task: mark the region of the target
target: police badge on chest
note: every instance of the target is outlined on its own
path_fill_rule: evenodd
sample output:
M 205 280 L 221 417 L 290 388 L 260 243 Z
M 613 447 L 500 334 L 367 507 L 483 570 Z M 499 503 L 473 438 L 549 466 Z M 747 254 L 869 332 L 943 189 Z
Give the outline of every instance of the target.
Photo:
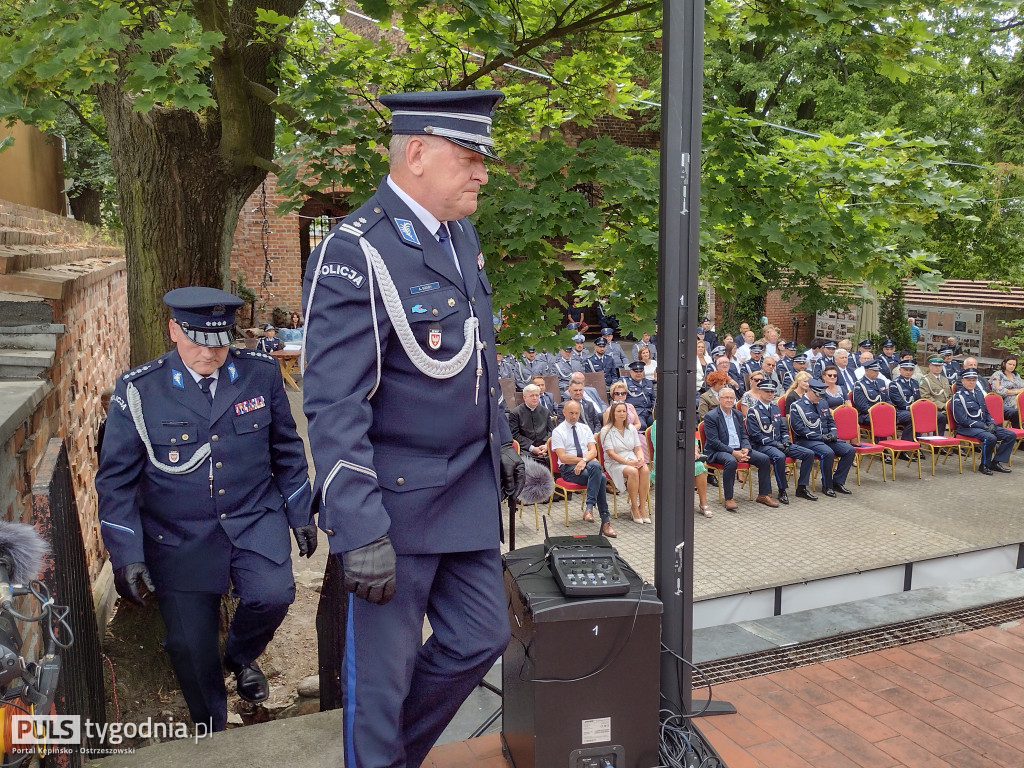
M 430 323 L 428 331 L 428 345 L 430 349 L 435 351 L 441 349 L 442 337 L 442 332 L 440 323 Z

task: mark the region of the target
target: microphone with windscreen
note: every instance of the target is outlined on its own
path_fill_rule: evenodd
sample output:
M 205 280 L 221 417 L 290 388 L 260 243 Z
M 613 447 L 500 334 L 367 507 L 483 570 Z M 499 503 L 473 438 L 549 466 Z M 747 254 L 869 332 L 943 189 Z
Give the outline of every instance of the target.
M 9 605 L 13 598 L 12 584 L 25 584 L 37 579 L 43 566 L 44 559 L 50 548 L 32 525 L 21 523 L 0 521 L 0 606 Z

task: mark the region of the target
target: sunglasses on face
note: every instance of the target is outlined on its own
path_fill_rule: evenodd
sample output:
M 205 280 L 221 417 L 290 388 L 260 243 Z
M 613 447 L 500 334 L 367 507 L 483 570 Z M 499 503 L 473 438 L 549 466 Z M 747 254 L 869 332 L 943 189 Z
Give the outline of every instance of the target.
M 614 397 L 621 396 L 626 397 L 627 393 L 623 391 L 617 391 L 612 393 L 613 398 Z
M 835 378 L 837 374 L 833 373 L 831 374 L 825 374 L 825 377 L 830 378 Z

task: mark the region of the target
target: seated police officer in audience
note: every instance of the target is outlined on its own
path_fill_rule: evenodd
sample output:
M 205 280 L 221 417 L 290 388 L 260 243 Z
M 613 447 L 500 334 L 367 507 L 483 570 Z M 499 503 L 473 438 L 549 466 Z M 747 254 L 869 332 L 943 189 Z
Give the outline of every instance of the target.
M 545 405 L 541 404 L 541 390 L 536 384 L 529 384 L 523 391 L 523 402 L 509 412 L 509 424 L 513 439 L 519 442 L 521 455 L 529 456 L 539 462 L 547 463 L 548 459 L 545 444 L 552 431 L 552 414 Z
M 979 470 L 982 474 L 991 475 L 995 472 L 1010 473 L 1011 469 L 1005 463 L 1009 459 L 1014 447 L 1016 438 L 1012 431 L 996 424 L 992 418 L 985 403 L 985 394 L 978 385 L 979 374 L 975 368 L 967 368 L 961 372 L 961 385 L 952 397 L 952 409 L 957 434 L 980 439 L 982 443 L 982 458 Z
M 519 374 L 522 378 L 523 384 L 523 388 L 532 381 L 534 376 L 544 376 L 549 374 L 548 357 L 544 352 L 538 353 L 536 347 L 531 345 L 524 350 L 522 358 L 519 368 Z
M 961 368 L 958 362 L 953 359 L 953 349 L 950 347 L 944 347 L 939 350 L 939 354 L 943 359 L 942 371 L 951 384 L 956 383 L 959 377 Z
M 834 359 L 834 355 L 838 347 L 836 341 L 829 339 L 822 342 L 822 354 L 816 361 L 812 370 L 812 378 L 820 379 L 820 375 L 826 365 L 835 364 Z
M 782 394 L 786 393 L 792 385 L 796 374 L 807 370 L 810 351 L 808 350 L 800 354 L 795 354 L 789 358 L 790 347 L 786 348 L 787 353 L 788 365 L 786 370 L 781 373 L 780 382 L 782 386 Z
M 895 344 L 894 340 L 890 338 L 885 338 L 882 343 L 882 352 L 878 357 L 883 362 L 884 368 L 884 372 L 892 374 L 892 376 L 897 375 L 892 371 L 898 364 L 900 359 L 895 352 Z
M 978 361 L 976 357 L 969 356 L 964 359 L 957 378 L 952 384 L 959 382 L 962 377 L 962 372 L 969 369 L 972 369 L 977 372 L 978 370 Z M 985 377 L 979 376 L 976 381 L 976 387 L 984 393 L 988 393 L 988 386 Z
M 651 334 L 647 330 L 643 331 L 641 340 L 635 343 L 633 346 L 632 352 L 633 360 L 639 360 L 639 350 L 643 347 L 647 347 L 651 354 L 651 360 L 657 360 L 657 351 L 655 343 L 652 340 Z
M 622 380 L 627 386 L 627 395 L 626 402 L 633 406 L 642 423 L 639 429 L 643 430 L 653 422 L 653 411 L 655 400 L 654 382 L 645 377 L 645 367 L 643 361 L 634 361 L 628 365 L 629 376 Z
M 883 363 L 873 358 L 864 362 L 864 377 L 859 380 L 854 387 L 853 403 L 857 410 L 860 424 L 865 426 L 869 424 L 868 412 L 871 406 L 881 402 L 889 402 L 889 394 L 887 385 L 879 374 Z M 904 421 L 897 420 L 899 424 L 904 425 Z M 909 420 L 909 411 L 905 417 Z
M 922 377 L 919 386 L 920 397 L 931 401 L 936 404 L 939 432 L 939 436 L 944 435 L 947 427 L 946 406 L 952 396 L 952 390 L 951 385 L 946 377 L 942 372 L 942 358 L 936 354 L 929 358 L 929 372 Z
M 280 350 L 284 348 L 283 343 L 277 337 L 277 331 L 276 327 L 269 323 L 263 325 L 264 336 L 257 341 L 256 350 L 261 352 L 268 353 Z
M 616 368 L 623 368 L 627 367 L 629 361 L 620 343 L 614 340 L 614 330 L 609 327 L 602 328 L 602 337 L 606 345 L 606 354 L 612 358 L 615 364 Z
M 599 338 L 594 343 L 594 353 L 590 359 L 593 368 L 604 375 L 606 386 L 610 386 L 613 381 L 619 378 L 619 369 L 615 362 L 614 358 L 606 353 L 606 342 L 604 338 Z
M 168 327 L 175 350 L 120 376 L 113 394 L 96 482 L 102 536 L 110 554 L 117 594 L 141 605 L 149 593 L 155 594 L 166 628 L 165 645 L 193 721 L 220 731 L 227 726 L 226 696 L 219 644 L 221 597 L 230 590 L 241 599 L 228 629 L 223 666 L 235 675 L 237 692 L 245 700 L 258 703 L 269 698 L 269 684 L 256 661 L 280 626 L 294 597 L 289 528 L 293 530 L 301 555 L 312 556 L 317 544 L 305 450 L 295 426 L 277 360 L 263 353 L 231 348 L 235 311 L 244 303 L 232 294 L 209 287 L 173 289 L 163 297 L 172 314 Z
M 703 329 L 705 344 L 709 350 L 718 346 L 720 342 L 719 341 L 716 333 L 711 326 L 711 321 L 709 317 L 705 316 L 702 320 L 701 328 Z
M 563 404 L 563 420 L 552 433 L 551 450 L 555 453 L 562 478 L 567 481 L 586 486 L 584 522 L 594 521 L 593 511 L 596 506 L 601 520 L 601 535 L 615 539 L 617 535 L 611 524 L 607 501 L 606 480 L 603 469 L 597 459 L 596 437 L 592 430 L 580 420 L 579 402 L 570 400 Z
M 889 384 L 889 401 L 897 409 L 897 423 L 903 426 L 901 440 L 914 441 L 914 434 L 910 410 L 911 404 L 920 398 L 920 386 L 912 377 L 915 366 L 913 361 L 907 361 L 899 364 L 897 377 Z
M 855 457 L 855 449 L 848 443 L 838 439 L 834 420 L 823 399 L 826 386 L 821 380 L 811 379 L 805 395 L 793 403 L 789 411 L 790 427 L 798 445 L 811 450 L 818 459 L 822 477 L 823 494 L 833 498 L 838 493 L 850 495 L 851 491 L 844 486 Z M 812 500 L 817 498 L 805 487 L 798 486 L 795 495 Z M 833 474 L 836 456 L 840 459 L 838 466 Z
M 567 390 L 567 399 L 560 404 L 560 409 L 559 421 L 564 420 L 564 405 L 569 399 L 579 403 L 581 414 L 580 420 L 593 430 L 599 431 L 602 421 L 604 406 L 603 401 L 598 400 L 601 404 L 600 409 L 586 396 L 584 383 L 573 378 Z
M 758 342 L 754 342 L 746 348 L 749 350 L 749 357 L 740 365 L 739 370 L 744 382 L 744 387 L 747 388 L 750 373 L 755 369 L 759 370 L 761 369 L 764 356 L 764 347 L 762 343 Z
M 898 357 L 900 363 L 909 360 L 915 364 L 912 377 L 920 384 L 926 372 L 916 365 L 916 355 L 910 349 L 900 350 Z
M 582 362 L 573 356 L 573 345 L 566 345 L 562 348 L 558 357 L 551 366 L 553 373 L 558 379 L 558 387 L 560 392 L 564 394 L 570 382 L 572 374 L 576 372 L 582 373 L 584 370 Z
M 581 333 L 577 333 L 572 338 L 573 344 L 572 359 L 578 361 L 580 365 L 580 369 L 585 372 L 595 372 L 593 366 L 589 365 L 591 354 L 585 347 L 585 336 Z
M 760 452 L 768 456 L 775 475 L 779 502 L 788 504 L 786 473 L 786 458 L 792 458 L 800 462 L 800 471 L 798 485 L 805 488 L 809 483 L 814 461 L 814 453 L 808 449 L 795 445 L 791 442 L 786 419 L 781 414 L 774 400 L 775 391 L 771 382 L 764 379 L 756 389 L 757 401 L 747 411 L 745 421 L 746 431 L 753 447 Z
M 769 507 L 778 507 L 780 503 L 771 496 L 771 462 L 768 456 L 753 448 L 744 428 L 742 416 L 735 407 L 736 395 L 732 388 L 726 387 L 719 392 L 719 406 L 707 414 L 703 421 L 705 433 L 704 450 L 711 462 L 723 465 L 721 483 L 725 510 L 736 512 L 739 507 L 733 498 L 734 485 L 738 462 L 746 462 L 758 468 L 758 494 L 756 501 Z
M 497 367 L 497 374 L 499 378 L 505 378 L 514 379 L 515 375 L 516 361 L 513 357 L 504 355 L 501 350 L 496 351 Z

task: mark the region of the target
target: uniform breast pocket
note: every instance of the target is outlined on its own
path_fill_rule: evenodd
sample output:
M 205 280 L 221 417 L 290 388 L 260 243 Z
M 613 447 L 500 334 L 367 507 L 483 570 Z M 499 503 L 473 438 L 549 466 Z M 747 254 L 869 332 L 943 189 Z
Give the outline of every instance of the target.
M 187 461 L 198 447 L 198 432 L 196 423 L 183 421 L 179 422 L 166 421 L 148 428 L 149 436 L 155 454 L 158 461 L 173 465 Z
M 488 279 L 484 270 L 480 269 L 478 271 L 481 285 L 486 293 L 489 295 L 492 293 L 492 289 Z
M 450 315 L 457 312 L 460 303 L 465 303 L 465 299 L 454 286 L 447 286 L 403 300 L 404 306 L 408 320 L 415 329 L 417 323 L 434 322 L 439 322 Z
M 390 491 L 401 493 L 443 486 L 447 483 L 447 457 L 441 456 L 390 451 L 375 456 L 375 465 L 380 486 Z
M 269 407 L 263 407 L 234 417 L 233 422 L 236 434 L 246 434 L 264 430 L 271 424 L 271 413 Z

